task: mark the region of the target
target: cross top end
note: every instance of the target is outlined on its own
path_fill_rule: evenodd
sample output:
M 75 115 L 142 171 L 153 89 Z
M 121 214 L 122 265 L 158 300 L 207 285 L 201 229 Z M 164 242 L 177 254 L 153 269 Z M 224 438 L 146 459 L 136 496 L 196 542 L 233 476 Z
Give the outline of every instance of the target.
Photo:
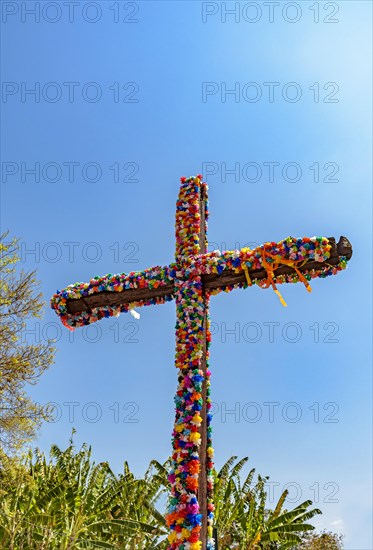
M 186 178 L 184 177 L 180 178 L 181 184 L 178 199 L 176 205 L 176 220 L 175 227 L 176 249 L 175 259 L 176 261 L 193 257 L 206 252 L 207 246 L 208 195 L 208 184 L 202 181 L 202 174 L 195 177 Z

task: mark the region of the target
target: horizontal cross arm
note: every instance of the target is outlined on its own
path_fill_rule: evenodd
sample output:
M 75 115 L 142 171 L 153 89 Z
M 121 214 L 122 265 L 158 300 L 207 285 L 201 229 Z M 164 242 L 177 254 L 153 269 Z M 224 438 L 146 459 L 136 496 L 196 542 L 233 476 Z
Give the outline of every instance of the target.
M 351 244 L 346 237 L 341 237 L 337 244 L 335 238 L 331 237 L 327 239 L 331 245 L 330 256 L 325 262 L 321 262 L 310 259 L 298 268 L 302 274 L 310 274 L 318 277 L 331 271 L 328 266 L 339 267 L 344 260 L 349 261 L 352 256 L 352 248 Z M 222 289 L 231 285 L 235 286 L 237 285 L 241 286 L 246 285 L 247 281 L 246 275 L 244 271 L 237 272 L 231 269 L 227 269 L 220 274 L 213 274 L 203 275 L 202 278 L 205 288 L 211 291 Z M 290 282 L 286 276 L 292 276 L 296 274 L 295 268 L 288 265 L 280 265 L 274 272 L 274 282 L 279 283 Z M 254 283 L 266 280 L 268 275 L 267 270 L 263 268 L 257 269 L 250 267 L 248 270 L 249 279 Z
M 114 275 L 110 274 L 92 279 L 89 283 L 76 283 L 55 294 L 51 300 L 51 306 L 60 317 L 63 323 L 68 329 L 86 325 L 104 318 L 119 314 L 137 306 L 149 305 L 166 302 L 173 299 L 174 285 L 174 279 L 178 272 L 169 266 L 156 266 L 140 272 L 123 273 Z
M 188 272 L 196 269 L 200 270 L 204 287 L 209 292 L 216 293 L 231 286 L 246 287 L 248 278 L 254 283 L 260 284 L 268 279 L 268 271 L 261 264 L 261 258 L 257 259 L 258 265 L 248 263 L 247 272 L 240 268 L 229 269 L 230 263 L 239 257 L 256 256 L 264 249 L 266 244 L 248 253 L 243 251 L 235 251 L 202 255 L 185 266 L 174 264 L 164 267 L 160 266 L 143 271 L 117 275 L 108 275 L 102 278 L 96 278 L 87 283 L 72 285 L 54 295 L 51 302 L 52 307 L 61 318 L 63 323 L 69 327 L 84 326 L 105 317 L 109 317 L 127 311 L 133 307 L 163 303 L 173 299 L 175 290 L 175 278 L 182 279 L 188 277 Z M 336 273 L 343 268 L 352 255 L 352 247 L 348 239 L 342 236 L 337 244 L 334 238 L 325 239 L 328 249 L 328 258 L 324 261 L 316 260 L 313 254 L 298 266 L 298 271 L 310 278 L 321 277 Z M 273 272 L 273 279 L 275 283 L 291 282 L 296 274 L 294 267 L 281 263 Z M 293 240 L 299 244 L 303 240 Z

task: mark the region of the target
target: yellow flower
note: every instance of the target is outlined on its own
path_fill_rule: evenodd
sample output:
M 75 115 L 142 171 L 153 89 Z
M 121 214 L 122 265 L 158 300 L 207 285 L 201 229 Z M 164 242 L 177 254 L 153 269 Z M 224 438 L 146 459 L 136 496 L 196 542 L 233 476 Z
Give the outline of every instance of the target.
M 168 539 L 170 543 L 171 544 L 172 544 L 176 541 L 177 537 L 177 534 L 174 532 L 173 532 L 169 534 Z
M 197 413 L 198 414 L 195 414 L 192 420 L 194 424 L 199 425 L 200 425 L 202 421 L 202 417 Z

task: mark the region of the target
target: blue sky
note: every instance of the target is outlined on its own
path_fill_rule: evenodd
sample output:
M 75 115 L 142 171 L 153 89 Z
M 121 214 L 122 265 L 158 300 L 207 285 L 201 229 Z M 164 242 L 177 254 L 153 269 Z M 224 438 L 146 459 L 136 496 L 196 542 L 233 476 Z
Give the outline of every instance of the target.
M 224 2 L 81 2 L 73 9 L 70 3 L 2 2 L 2 133 L 1 227 L 22 238 L 22 268 L 37 268 L 46 302 L 56 290 L 93 276 L 167 264 L 174 255 L 174 214 L 180 176 L 205 172 L 210 188 L 209 239 L 213 247 L 228 249 L 292 236 L 349 236 L 355 251 L 348 270 L 326 280 L 314 281 L 311 296 L 301 284 L 281 287 L 289 307 L 283 309 L 274 293 L 255 288 L 214 297 L 210 306 L 214 333 L 211 356 L 214 410 L 214 444 L 218 467 L 232 454 L 250 457 L 250 466 L 271 478 L 275 499 L 288 484 L 293 506 L 310 497 L 323 512 L 316 525 L 345 533 L 347 550 L 372 549 L 370 489 L 371 465 L 371 264 L 369 255 L 371 219 L 371 2 L 281 2 L 271 8 L 260 2 L 239 4 L 236 14 L 224 14 Z M 171 304 L 142 309 L 140 321 L 124 315 L 70 335 L 47 306 L 43 320 L 29 327 L 28 342 L 57 336 L 57 362 L 30 391 L 38 402 L 56 402 L 56 422 L 44 425 L 35 444 L 47 450 L 52 442 L 65 446 L 73 425 L 77 430 L 77 443 L 90 442 L 97 460 L 108 459 L 117 471 L 126 459 L 139 475 L 151 458 L 166 459 L 170 450 L 176 372 L 173 367 L 175 306 Z

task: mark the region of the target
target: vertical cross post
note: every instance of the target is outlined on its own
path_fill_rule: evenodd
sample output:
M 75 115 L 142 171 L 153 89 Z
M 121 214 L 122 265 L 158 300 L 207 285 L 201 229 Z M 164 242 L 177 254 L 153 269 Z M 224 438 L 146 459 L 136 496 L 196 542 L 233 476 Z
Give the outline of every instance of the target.
M 196 178 L 183 178 L 177 203 L 176 220 L 176 260 L 178 268 L 170 273 L 175 274 L 176 330 L 176 353 L 175 366 L 179 369 L 177 390 L 175 400 L 176 408 L 175 423 L 173 433 L 173 449 L 171 471 L 169 478 L 171 485 L 171 496 L 167 521 L 170 527 L 169 550 L 209 550 L 213 549 L 212 526 L 213 519 L 212 482 L 213 454 L 209 411 L 211 407 L 210 390 L 210 372 L 208 368 L 209 346 L 210 339 L 208 310 L 210 293 L 205 289 L 201 274 L 192 265 L 206 254 L 208 206 L 207 186 L 198 175 Z M 191 269 L 189 276 L 183 275 Z

